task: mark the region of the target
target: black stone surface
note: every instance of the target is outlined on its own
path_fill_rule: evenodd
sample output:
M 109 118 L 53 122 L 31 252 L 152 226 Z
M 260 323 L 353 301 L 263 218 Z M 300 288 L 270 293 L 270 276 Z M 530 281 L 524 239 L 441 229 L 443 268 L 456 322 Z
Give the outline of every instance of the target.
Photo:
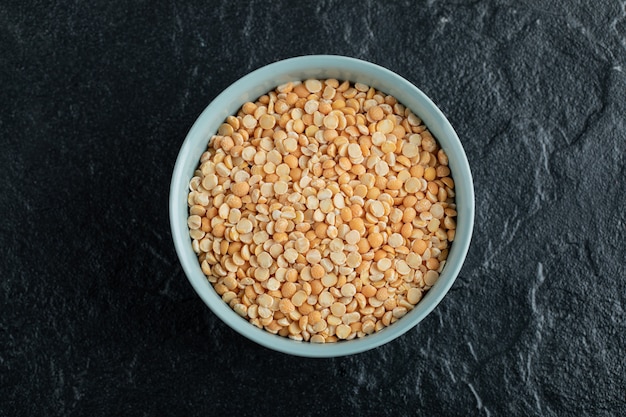
M 622 1 L 442 1 L 414 2 L 332 1 L 308 2 L 55 1 L 27 0 L 0 4 L 0 350 L 0 416 L 300 415 L 304 416 L 363 415 L 479 415 L 626 416 L 626 254 L 626 4 Z M 467 261 L 449 295 L 427 319 L 403 337 L 378 349 L 350 357 L 318 360 L 293 357 L 262 348 L 235 333 L 210 312 L 192 290 L 179 265 L 170 236 L 167 205 L 169 182 L 177 152 L 195 118 L 220 91 L 251 70 L 286 57 L 315 53 L 348 55 L 381 64 L 412 81 L 437 103 L 455 127 L 465 147 L 474 175 L 477 203 L 475 234 Z

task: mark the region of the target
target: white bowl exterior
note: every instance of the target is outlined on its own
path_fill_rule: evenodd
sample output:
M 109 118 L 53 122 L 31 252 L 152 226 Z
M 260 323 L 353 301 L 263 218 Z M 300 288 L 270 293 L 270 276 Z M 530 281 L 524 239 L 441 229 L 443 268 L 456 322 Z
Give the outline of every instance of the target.
M 362 352 L 384 344 L 400 336 L 415 326 L 435 308 L 451 287 L 461 268 L 469 247 L 474 221 L 474 190 L 469 164 L 458 136 L 443 114 L 423 92 L 402 77 L 386 69 L 371 63 L 352 58 L 328 55 L 295 57 L 268 65 L 245 76 L 233 84 L 216 97 L 202 113 L 191 128 L 182 146 L 175 165 L 170 190 L 170 221 L 175 247 L 184 271 L 194 289 L 211 310 L 222 320 L 240 334 L 268 348 L 297 356 L 314 357 L 335 357 Z M 458 213 L 456 235 L 443 271 L 437 282 L 424 296 L 414 309 L 396 323 L 373 334 L 362 338 L 334 343 L 318 344 L 296 341 L 270 333 L 254 326 L 234 312 L 215 291 L 202 272 L 196 255 L 192 249 L 187 226 L 188 209 L 187 205 L 188 185 L 210 138 L 214 135 L 227 116 L 235 114 L 243 103 L 254 100 L 283 83 L 310 78 L 348 80 L 366 84 L 393 96 L 419 116 L 448 155 L 450 167 L 455 184 L 456 200 Z

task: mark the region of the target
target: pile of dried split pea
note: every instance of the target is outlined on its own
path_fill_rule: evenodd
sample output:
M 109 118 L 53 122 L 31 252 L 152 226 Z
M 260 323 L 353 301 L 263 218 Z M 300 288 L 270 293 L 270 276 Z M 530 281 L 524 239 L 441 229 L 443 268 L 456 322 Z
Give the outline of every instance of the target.
M 231 308 L 254 325 L 281 336 L 318 343 L 362 337 L 389 326 L 413 308 L 438 279 L 455 236 L 456 222 L 455 192 L 446 154 L 419 118 L 391 96 L 366 85 L 347 81 L 311 79 L 282 85 L 253 102 L 246 102 L 236 115 L 228 117 L 210 141 L 190 182 L 188 229 L 202 269 L 216 291 Z

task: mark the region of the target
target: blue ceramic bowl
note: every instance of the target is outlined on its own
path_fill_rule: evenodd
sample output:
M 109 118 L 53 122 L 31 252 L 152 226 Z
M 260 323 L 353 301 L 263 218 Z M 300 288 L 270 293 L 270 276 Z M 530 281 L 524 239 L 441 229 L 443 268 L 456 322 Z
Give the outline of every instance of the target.
M 277 62 L 258 69 L 238 80 L 214 99 L 200 115 L 190 130 L 178 154 L 171 182 L 170 197 L 170 218 L 172 235 L 177 253 L 185 273 L 193 288 L 210 309 L 230 327 L 244 336 L 270 349 L 294 355 L 308 357 L 334 357 L 353 354 L 375 348 L 399 337 L 417 325 L 439 304 L 453 284 L 462 266 L 469 247 L 473 228 L 475 207 L 473 183 L 469 164 L 458 136 L 444 115 L 426 95 L 410 82 L 389 70 L 374 64 L 357 59 L 340 56 L 321 55 L 297 57 Z M 196 255 L 192 249 L 187 222 L 188 213 L 187 198 L 189 189 L 188 185 L 210 138 L 214 135 L 227 116 L 235 114 L 243 103 L 254 100 L 283 83 L 307 78 L 348 80 L 366 84 L 393 96 L 420 117 L 447 154 L 452 175 L 455 182 L 456 201 L 458 213 L 456 235 L 444 268 L 437 282 L 423 297 L 416 307 L 392 325 L 365 337 L 335 343 L 319 344 L 297 341 L 267 332 L 254 326 L 234 312 L 214 290 L 201 269 Z

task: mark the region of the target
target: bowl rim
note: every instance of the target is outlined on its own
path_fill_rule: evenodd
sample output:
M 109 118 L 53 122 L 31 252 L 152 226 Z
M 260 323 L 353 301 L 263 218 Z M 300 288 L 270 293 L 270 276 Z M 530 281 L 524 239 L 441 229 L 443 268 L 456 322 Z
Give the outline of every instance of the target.
M 336 357 L 354 354 L 373 349 L 401 336 L 421 322 L 443 299 L 457 278 L 468 252 L 473 230 L 475 213 L 474 187 L 469 163 L 461 142 L 453 128 L 440 109 L 416 86 L 391 70 L 367 61 L 339 55 L 307 55 L 285 59 L 260 67 L 237 80 L 215 97 L 200 114 L 188 132 L 176 158 L 170 186 L 169 213 L 172 237 L 178 258 L 188 280 L 198 295 L 214 314 L 231 328 L 250 340 L 272 350 L 303 357 Z M 456 262 L 447 262 L 438 281 L 423 297 L 414 309 L 394 324 L 365 337 L 335 343 L 319 344 L 297 341 L 268 332 L 253 325 L 233 311 L 217 294 L 202 272 L 196 254 L 192 251 L 186 219 L 187 201 L 180 196 L 188 194 L 188 183 L 201 157 L 191 158 L 190 154 L 204 141 L 204 148 L 217 129 L 207 130 L 207 124 L 220 125 L 230 113 L 228 105 L 248 94 L 252 99 L 264 94 L 287 79 L 295 80 L 309 78 L 316 73 L 330 73 L 354 74 L 352 82 L 364 82 L 395 97 L 420 117 L 448 155 L 457 194 L 457 233 L 448 258 Z M 251 93 L 250 86 L 254 86 L 260 94 Z M 463 206 L 458 206 L 458 196 L 462 196 Z M 304 74 L 295 79 L 289 74 Z M 382 87 L 375 82 L 390 85 Z M 243 99 L 235 110 L 245 103 Z M 190 252 L 195 262 L 190 261 Z M 330 76 L 318 78 L 340 78 Z M 191 176 L 185 173 L 191 171 Z

